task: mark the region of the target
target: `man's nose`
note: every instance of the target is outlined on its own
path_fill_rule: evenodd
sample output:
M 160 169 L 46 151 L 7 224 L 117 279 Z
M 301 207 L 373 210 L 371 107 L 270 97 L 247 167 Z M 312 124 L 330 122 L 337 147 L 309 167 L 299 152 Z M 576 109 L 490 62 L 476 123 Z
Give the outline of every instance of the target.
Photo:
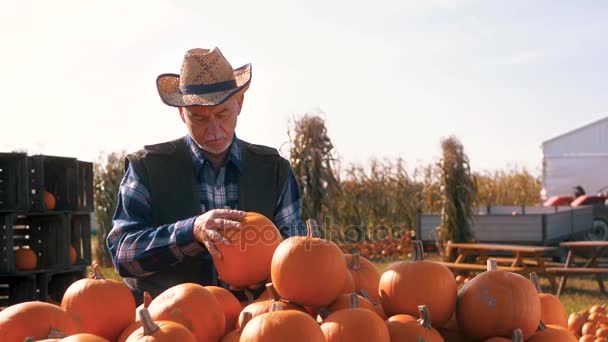
M 219 120 L 212 116 L 208 122 L 207 131 L 208 134 L 215 134 L 219 131 L 220 125 L 220 124 Z

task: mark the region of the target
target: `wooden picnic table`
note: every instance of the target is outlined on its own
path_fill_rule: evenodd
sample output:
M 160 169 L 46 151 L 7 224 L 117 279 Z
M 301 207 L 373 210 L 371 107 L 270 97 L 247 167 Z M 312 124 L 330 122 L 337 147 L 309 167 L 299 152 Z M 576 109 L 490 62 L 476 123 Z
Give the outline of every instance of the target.
M 557 284 L 554 274 L 547 272 L 547 266 L 552 264 L 545 261 L 545 256 L 549 253 L 557 251 L 557 247 L 543 246 L 519 245 L 515 245 L 488 243 L 455 243 L 449 242 L 447 246 L 448 254 L 452 250 L 457 249 L 457 259 L 452 263 L 443 262 L 443 264 L 449 268 L 459 270 L 469 270 L 482 271 L 486 269 L 486 262 L 492 253 L 501 252 L 509 254 L 512 257 L 491 257 L 498 260 L 499 264 L 498 269 L 522 274 L 528 276 L 532 271 L 540 275 L 546 275 L 555 291 Z M 467 263 L 468 256 L 476 256 L 474 263 Z M 507 266 L 501 266 L 499 263 L 507 263 Z
M 555 268 L 548 268 L 548 272 L 561 275 L 561 277 L 556 294 L 558 297 L 565 287 L 567 280 L 569 274 L 576 275 L 587 275 L 594 274 L 600 290 L 604 295 L 606 292 L 602 278 L 603 273 L 608 273 L 608 268 L 598 267 L 597 260 L 604 252 L 608 247 L 608 241 L 572 241 L 570 242 L 563 242 L 559 245 L 567 248 L 568 252 L 564 267 Z M 586 258 L 584 264 L 577 267 L 574 260 L 576 256 Z

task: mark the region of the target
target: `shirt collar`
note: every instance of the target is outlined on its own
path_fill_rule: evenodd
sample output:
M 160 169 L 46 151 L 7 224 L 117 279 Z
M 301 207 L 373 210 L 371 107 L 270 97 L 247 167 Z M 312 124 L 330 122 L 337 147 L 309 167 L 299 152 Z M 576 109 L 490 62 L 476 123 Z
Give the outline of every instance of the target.
M 197 175 L 200 171 L 204 164 L 207 159 L 203 151 L 199 146 L 192 138 L 189 133 L 186 137 L 186 142 L 194 162 L 195 162 L 195 169 Z M 236 134 L 235 134 L 232 142 L 229 148 L 230 150 L 224 166 L 231 164 L 236 167 L 236 168 L 240 174 L 242 171 L 242 166 L 240 148 Z

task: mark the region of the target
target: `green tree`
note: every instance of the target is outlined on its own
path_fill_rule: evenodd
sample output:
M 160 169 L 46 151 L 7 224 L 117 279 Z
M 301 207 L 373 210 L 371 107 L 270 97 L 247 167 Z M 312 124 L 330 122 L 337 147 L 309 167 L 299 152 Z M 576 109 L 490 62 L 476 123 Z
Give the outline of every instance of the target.
M 106 239 L 112 227 L 112 219 L 116 209 L 120 183 L 124 174 L 124 161 L 126 153 L 124 152 L 113 152 L 107 155 L 102 154 L 94 166 L 95 170 L 94 175 L 94 191 L 95 213 L 97 224 L 97 245 L 94 246 L 97 257 L 103 266 L 108 266 L 112 265 L 111 257 L 106 245 Z

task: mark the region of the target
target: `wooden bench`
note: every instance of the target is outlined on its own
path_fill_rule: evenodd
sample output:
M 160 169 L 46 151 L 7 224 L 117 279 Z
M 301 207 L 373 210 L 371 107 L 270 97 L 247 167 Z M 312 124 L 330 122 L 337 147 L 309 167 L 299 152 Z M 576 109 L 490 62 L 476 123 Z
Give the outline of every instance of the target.
M 550 267 L 546 269 L 547 272 L 562 276 L 556 294 L 558 296 L 560 295 L 564 287 L 565 287 L 566 281 L 569 275 L 594 275 L 598 283 L 598 286 L 602 294 L 607 294 L 603 282 L 601 274 L 608 273 L 608 268 L 598 267 Z
M 495 260 L 500 264 L 500 263 L 511 264 L 516 259 L 512 257 L 490 257 Z M 526 265 L 534 266 L 538 266 L 538 261 L 533 259 L 523 259 L 521 262 Z M 544 261 L 544 265 L 547 266 L 553 266 L 557 267 L 564 266 L 564 264 L 562 263 L 546 260 L 548 261 Z
M 450 269 L 454 270 L 477 271 L 487 271 L 487 265 L 477 264 L 465 263 L 461 263 L 447 262 L 440 261 L 437 262 L 445 266 Z M 519 273 L 521 272 L 526 268 L 522 267 L 498 266 L 499 270 L 512 272 Z

